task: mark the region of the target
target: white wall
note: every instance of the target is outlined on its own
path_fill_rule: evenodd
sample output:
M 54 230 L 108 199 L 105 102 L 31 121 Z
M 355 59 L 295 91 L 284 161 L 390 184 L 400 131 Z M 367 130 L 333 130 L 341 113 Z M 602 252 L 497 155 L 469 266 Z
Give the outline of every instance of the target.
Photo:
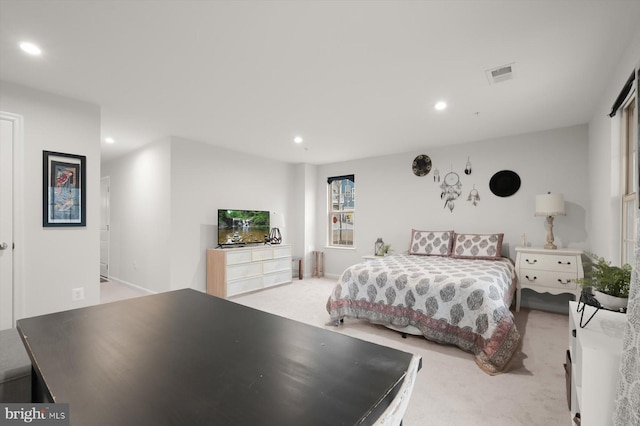
M 103 164 L 102 177 L 110 176 L 110 238 L 109 275 L 111 279 L 145 288 L 155 292 L 162 292 L 170 289 L 170 252 L 169 248 L 171 231 L 170 211 L 171 205 L 170 189 L 171 181 L 170 139 L 166 138 L 146 146 L 131 154 Z
M 620 139 L 621 118 L 619 113 L 613 119 L 608 116 L 612 106 L 621 89 L 640 59 L 640 28 L 635 36 L 630 42 L 621 62 L 613 67 L 607 87 L 588 125 L 589 132 L 589 183 L 592 193 L 589 222 L 591 233 L 591 250 L 618 265 L 621 258 L 621 209 L 620 154 L 621 150 Z
M 382 237 L 397 253 L 408 250 L 411 229 L 436 230 L 451 230 L 470 233 L 492 233 L 501 232 L 505 234 L 503 251 L 515 260 L 515 247 L 520 245 L 522 233 L 531 246 L 542 246 L 546 241 L 545 218 L 534 216 L 535 196 L 550 191 L 564 194 L 567 216 L 556 218 L 554 230 L 556 244 L 560 247 L 588 248 L 586 213 L 591 199 L 587 183 L 587 126 L 583 125 L 486 141 L 427 149 L 423 151 L 318 166 L 317 191 L 317 241 L 326 242 L 327 177 L 354 173 L 356 181 L 356 205 L 355 246 L 354 250 L 325 248 L 326 275 L 337 276 L 348 266 L 361 260 L 361 256 L 373 253 L 375 239 Z M 463 185 L 462 194 L 455 202 L 454 211 L 445 210 L 439 183 L 434 182 L 434 171 L 423 177 L 414 176 L 411 169 L 412 160 L 419 154 L 429 155 L 435 168 L 439 168 L 441 179 L 452 169 L 457 172 Z M 490 192 L 489 182 L 494 173 L 504 169 L 515 171 L 521 178 L 521 188 L 512 197 L 499 197 Z M 467 198 L 474 185 L 481 199 L 476 207 Z M 472 165 L 472 175 L 465 175 L 464 170 L 468 156 Z
M 317 250 L 321 250 L 324 243 L 324 239 L 319 246 L 316 241 L 316 231 L 317 223 L 315 215 L 316 213 L 316 186 L 317 166 L 309 164 L 299 164 L 295 166 L 295 183 L 293 205 L 296 219 L 299 219 L 296 224 L 295 241 L 295 246 L 299 249 L 295 254 L 303 257 L 303 268 L 305 276 L 310 276 L 312 263 L 311 255 L 311 251 Z M 324 226 L 324 222 L 320 222 L 320 226 Z
M 29 317 L 99 303 L 99 277 L 100 135 L 100 110 L 98 106 L 3 81 L 0 84 L 0 110 L 22 115 L 24 120 L 23 164 L 18 165 L 16 172 L 24 185 L 22 222 L 25 228 L 21 230 L 24 237 L 23 247 L 15 247 L 21 251 L 23 297 L 22 306 L 17 310 L 22 311 L 22 317 Z M 42 223 L 42 196 L 43 150 L 60 152 L 86 156 L 86 223 L 87 227 L 67 228 L 43 228 Z M 71 301 L 72 288 L 84 287 L 85 300 L 75 302 Z
M 204 291 L 206 287 L 206 249 L 217 246 L 217 209 L 238 209 L 265 210 L 284 216 L 285 225 L 281 228 L 283 243 L 295 243 L 297 222 L 293 208 L 295 172 L 293 165 L 224 149 L 207 144 L 173 137 L 171 143 L 171 241 L 169 247 L 171 270 L 171 290 L 188 287 Z M 294 254 L 299 249 L 294 245 Z

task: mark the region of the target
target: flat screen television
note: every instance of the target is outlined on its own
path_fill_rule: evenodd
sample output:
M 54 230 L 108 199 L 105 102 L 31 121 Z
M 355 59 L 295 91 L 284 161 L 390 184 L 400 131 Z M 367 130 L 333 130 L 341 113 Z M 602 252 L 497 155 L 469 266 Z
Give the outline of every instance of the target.
M 270 211 L 246 210 L 226 210 L 218 209 L 218 245 L 223 246 L 242 245 L 251 244 L 264 243 L 269 235 L 270 229 Z

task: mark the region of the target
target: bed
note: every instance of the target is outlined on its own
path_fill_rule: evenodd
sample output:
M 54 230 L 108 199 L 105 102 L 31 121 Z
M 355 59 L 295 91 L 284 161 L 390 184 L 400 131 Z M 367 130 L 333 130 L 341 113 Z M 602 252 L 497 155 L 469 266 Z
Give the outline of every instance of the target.
M 476 234 L 460 236 L 451 231 L 449 246 L 434 249 L 438 255 L 426 255 L 423 250 L 411 250 L 406 254 L 391 255 L 359 263 L 349 267 L 341 275 L 327 302 L 326 307 L 332 321 L 337 324 L 346 318 L 359 318 L 403 332 L 414 334 L 419 333 L 429 340 L 445 344 L 451 344 L 474 354 L 477 365 L 488 374 L 498 374 L 506 371 L 510 361 L 520 347 L 521 338 L 509 307 L 514 296 L 517 281 L 513 261 L 499 255 L 502 237 L 500 233 L 500 242 L 486 257 L 487 251 L 468 250 L 470 246 L 456 251 L 454 242 L 482 238 Z M 411 240 L 416 242 L 415 232 L 423 232 L 416 241 L 425 240 L 424 231 L 414 231 Z

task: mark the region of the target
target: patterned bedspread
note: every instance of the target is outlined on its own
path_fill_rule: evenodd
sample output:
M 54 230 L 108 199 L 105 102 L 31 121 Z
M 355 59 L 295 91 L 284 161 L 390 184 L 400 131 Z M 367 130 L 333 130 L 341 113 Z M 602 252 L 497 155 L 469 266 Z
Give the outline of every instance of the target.
M 405 255 L 393 255 L 353 265 L 343 272 L 327 303 L 327 310 L 334 321 L 345 318 L 364 318 L 374 323 L 399 327 L 411 325 L 419 329 L 426 338 L 439 343 L 452 344 L 475 355 L 477 364 L 488 374 L 502 373 L 520 346 L 520 336 L 515 326 L 513 316 L 509 309 L 516 285 L 516 276 L 513 264 L 509 259 L 493 260 L 458 259 L 448 257 Z

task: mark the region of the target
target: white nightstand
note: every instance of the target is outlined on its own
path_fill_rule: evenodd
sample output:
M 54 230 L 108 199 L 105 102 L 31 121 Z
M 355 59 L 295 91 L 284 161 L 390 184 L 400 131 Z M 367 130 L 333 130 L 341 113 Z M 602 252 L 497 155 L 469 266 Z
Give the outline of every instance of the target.
M 560 294 L 565 293 L 571 293 L 575 295 L 576 300 L 579 300 L 582 287 L 576 283 L 576 279 L 583 278 L 584 274 L 582 263 L 582 251 L 569 249 L 558 249 L 552 250 L 540 248 L 516 247 L 516 271 L 518 278 L 516 304 L 516 313 L 520 310 L 522 288 L 528 288 L 540 293 Z

